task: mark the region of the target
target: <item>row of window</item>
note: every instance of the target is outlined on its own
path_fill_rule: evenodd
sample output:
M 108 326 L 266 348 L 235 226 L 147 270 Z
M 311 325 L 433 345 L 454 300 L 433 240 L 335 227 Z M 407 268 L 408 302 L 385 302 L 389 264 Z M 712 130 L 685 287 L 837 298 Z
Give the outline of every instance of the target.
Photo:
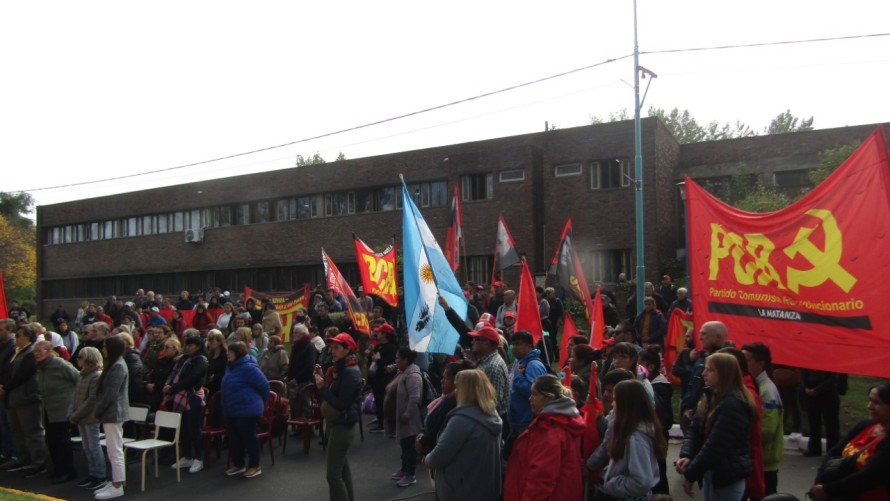
M 51 245 L 178 232 L 198 228 L 217 228 L 242 225 L 400 210 L 402 206 L 402 193 L 398 186 L 383 187 L 225 205 L 208 208 L 148 215 L 47 228 L 46 242 Z M 591 162 L 591 189 L 619 188 L 631 185 L 628 159 L 609 159 Z M 408 185 L 408 190 L 418 207 L 445 207 L 448 203 L 449 191 L 447 181 L 435 181 Z M 466 202 L 492 200 L 494 191 L 494 173 L 481 173 L 460 176 L 461 199 Z M 554 177 L 568 177 L 584 174 L 584 164 L 576 163 L 555 166 Z M 526 177 L 524 169 L 502 170 L 498 174 L 499 183 L 522 182 Z

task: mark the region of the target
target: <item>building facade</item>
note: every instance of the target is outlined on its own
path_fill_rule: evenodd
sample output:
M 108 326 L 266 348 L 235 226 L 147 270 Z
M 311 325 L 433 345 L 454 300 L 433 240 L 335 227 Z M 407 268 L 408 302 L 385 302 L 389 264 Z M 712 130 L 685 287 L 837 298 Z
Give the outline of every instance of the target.
M 498 214 L 504 214 L 520 253 L 526 256 L 535 274 L 545 274 L 567 216 L 572 218 L 577 248 L 589 282 L 614 282 L 621 271 L 629 277 L 635 272 L 634 159 L 633 121 L 625 121 L 522 135 L 220 179 L 37 207 L 39 314 L 48 315 L 60 304 L 71 308 L 84 299 L 96 300 L 112 295 L 130 296 L 139 288 L 174 296 L 181 290 L 209 290 L 217 286 L 237 293 L 246 286 L 263 291 L 284 291 L 324 281 L 320 254 L 323 247 L 353 283 L 358 282 L 352 243 L 353 232 L 371 246 L 382 247 L 401 238 L 401 174 L 435 236 L 444 243 L 453 184 L 459 185 L 464 218 L 460 280 L 489 281 Z M 644 202 L 646 274 L 651 281 L 660 275 L 662 260 L 682 256 L 681 205 L 677 183 L 687 174 L 695 179 L 718 182 L 744 169 L 764 184 L 787 186 L 800 181 L 809 169 L 817 168 L 820 151 L 862 140 L 876 128 L 871 125 L 681 145 L 657 118 L 643 119 Z

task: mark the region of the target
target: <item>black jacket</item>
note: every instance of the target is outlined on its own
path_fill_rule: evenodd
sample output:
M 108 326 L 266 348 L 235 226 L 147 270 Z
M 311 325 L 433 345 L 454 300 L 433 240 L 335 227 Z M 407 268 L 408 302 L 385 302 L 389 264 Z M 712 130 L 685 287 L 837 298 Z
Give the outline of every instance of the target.
M 222 350 L 217 358 L 209 358 L 208 363 L 208 367 L 206 377 L 206 386 L 211 394 L 219 391 L 222 379 L 225 374 L 227 363 L 227 359 L 225 350 Z
M 841 497 L 849 499 L 856 499 L 858 495 L 883 485 L 890 493 L 890 478 L 887 474 L 890 470 L 890 439 L 885 437 L 882 441 L 878 443 L 876 451 L 861 470 L 857 470 L 852 474 L 841 480 L 824 485 L 825 492 L 830 499 Z M 827 453 L 826 459 L 840 456 L 847 444 L 868 427 L 874 424 L 874 421 L 867 420 L 859 423 L 839 442 Z
M 128 397 L 130 403 L 143 403 L 143 367 L 140 352 L 134 348 L 129 348 L 123 357 L 128 369 Z
M 171 386 L 171 393 L 174 394 L 183 390 L 189 390 L 189 393 L 193 393 L 203 387 L 206 376 L 208 364 L 207 358 L 202 354 L 197 354 L 193 356 L 183 356 L 177 363 L 175 367 L 168 377 L 166 384 Z M 179 374 L 178 380 L 174 383 L 177 374 Z
M 420 440 L 424 453 L 429 453 L 436 446 L 439 433 L 444 429 L 448 413 L 457 407 L 456 399 L 456 395 L 451 395 L 443 400 L 425 419 L 423 436 Z
M 310 338 L 307 336 L 293 344 L 289 360 L 287 375 L 288 379 L 294 381 L 298 384 L 308 383 L 314 381 L 313 375 L 314 369 L 319 357 L 319 352 Z
M 332 424 L 351 426 L 358 422 L 361 416 L 361 399 L 362 387 L 361 374 L 353 354 L 346 358 L 352 358 L 354 362 L 346 363 L 346 359 L 342 359 L 334 365 L 335 376 L 330 386 L 319 389 L 320 397 L 342 413 L 334 420 Z
M 691 482 L 701 481 L 706 471 L 713 471 L 713 482 L 716 487 L 726 486 L 746 477 L 753 471 L 748 440 L 751 423 L 751 409 L 737 397 L 731 395 L 724 398 L 713 411 L 714 415 L 706 436 L 705 425 L 709 412 L 697 412 L 681 448 L 680 457 L 692 459 L 684 473 L 684 477 Z

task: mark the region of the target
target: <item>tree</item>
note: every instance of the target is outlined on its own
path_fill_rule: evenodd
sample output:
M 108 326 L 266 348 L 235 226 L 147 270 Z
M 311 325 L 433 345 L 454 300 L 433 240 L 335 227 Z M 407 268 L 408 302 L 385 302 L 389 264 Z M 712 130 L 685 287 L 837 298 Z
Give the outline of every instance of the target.
M 21 228 L 34 228 L 34 223 L 28 216 L 33 213 L 34 200 L 30 194 L 23 192 L 0 192 L 0 215 L 6 218 L 8 223 Z
M 812 116 L 807 119 L 798 118 L 791 114 L 790 109 L 777 115 L 764 130 L 765 134 L 769 135 L 812 130 L 814 129 L 813 125 L 814 119 Z
M 327 163 L 325 159 L 317 152 L 310 157 L 306 158 L 301 155 L 297 155 L 295 163 L 296 167 L 301 167 L 311 165 L 318 165 Z
M 0 215 L 0 268 L 3 272 L 5 290 L 11 296 L 15 289 L 26 289 L 34 286 L 36 279 L 36 234 L 33 227 L 25 228 L 18 224 L 12 224 L 5 215 Z
M 617 112 L 610 112 L 607 118 L 603 119 L 597 116 L 593 115 L 590 116 L 590 124 L 593 125 L 597 124 L 608 123 L 633 119 L 634 117 L 629 114 L 627 108 L 623 108 Z
M 808 173 L 809 181 L 815 186 L 822 182 L 848 158 L 852 155 L 859 146 L 861 142 L 857 141 L 855 142 L 830 149 L 824 150 L 819 153 L 820 163 L 820 167 L 812 170 Z
M 721 124 L 717 121 L 713 121 L 706 125 L 700 124 L 688 110 L 681 111 L 675 107 L 669 112 L 653 106 L 648 109 L 648 116 L 657 116 L 663 121 L 679 143 L 684 144 L 707 141 L 729 139 L 757 135 L 748 125 L 738 120 L 733 124 L 727 123 Z
M 772 212 L 786 207 L 791 201 L 788 197 L 771 186 L 766 186 L 758 182 L 757 174 L 752 174 L 750 168 L 744 164 L 740 164 L 733 170 L 737 173 L 726 182 L 718 184 L 705 183 L 704 188 L 715 196 L 733 207 L 750 212 Z
M 347 159 L 347 158 L 343 152 L 341 150 L 338 154 L 338 155 L 335 160 L 336 161 L 342 161 Z

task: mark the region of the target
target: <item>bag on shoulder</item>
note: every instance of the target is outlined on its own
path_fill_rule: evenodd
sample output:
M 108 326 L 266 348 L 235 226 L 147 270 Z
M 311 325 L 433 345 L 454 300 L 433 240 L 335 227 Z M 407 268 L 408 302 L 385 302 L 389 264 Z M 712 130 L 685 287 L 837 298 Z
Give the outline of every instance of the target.
M 333 421 L 337 419 L 342 415 L 341 411 L 337 409 L 326 401 L 322 400 L 320 409 L 325 421 Z
M 816 476 L 815 483 L 821 484 L 831 483 L 847 477 L 856 471 L 856 462 L 860 454 L 856 454 L 848 457 L 831 457 L 826 459 L 819 468 Z
M 432 401 L 439 397 L 439 394 L 435 386 L 432 381 L 428 372 L 421 370 L 420 372 L 423 383 L 421 403 L 421 407 L 425 409 Z

